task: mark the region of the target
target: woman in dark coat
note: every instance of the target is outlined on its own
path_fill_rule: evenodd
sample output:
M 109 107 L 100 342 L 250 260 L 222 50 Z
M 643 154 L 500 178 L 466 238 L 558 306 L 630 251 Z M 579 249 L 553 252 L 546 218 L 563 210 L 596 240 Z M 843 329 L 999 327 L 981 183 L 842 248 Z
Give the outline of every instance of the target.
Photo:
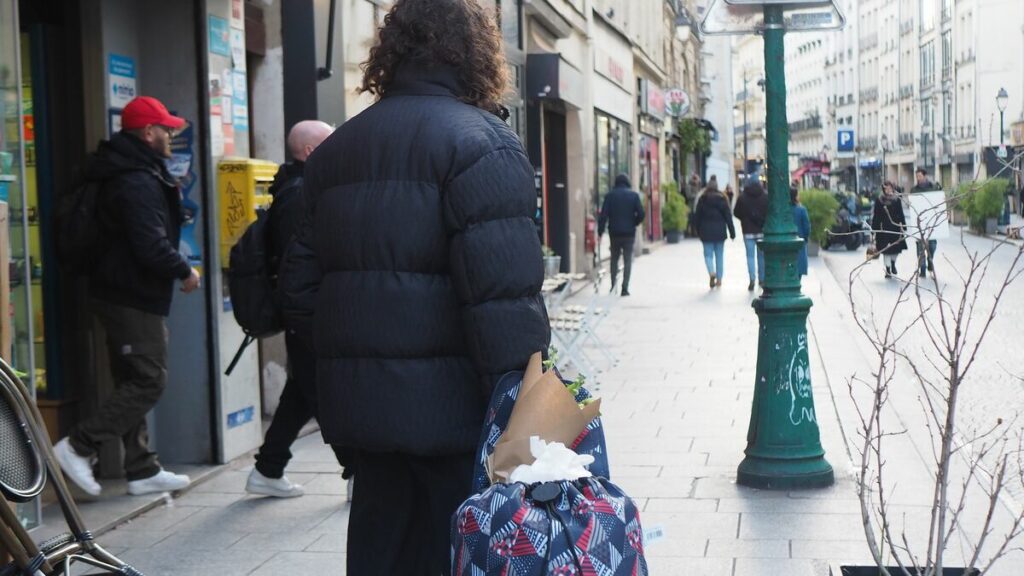
M 883 185 L 883 192 L 875 202 L 873 211 L 872 224 L 875 248 L 884 255 L 885 271 L 885 277 L 889 278 L 897 274 L 896 265 L 896 259 L 901 252 L 907 249 L 907 244 L 905 238 L 906 222 L 902 202 L 892 182 L 886 181 Z
M 710 280 L 709 284 L 711 288 L 720 287 L 724 270 L 724 243 L 728 233 L 728 238 L 735 239 L 735 233 L 732 215 L 728 199 L 718 188 L 716 176 L 712 176 L 707 186 L 700 196 L 694 216 L 696 229 L 703 245 L 705 261 Z
M 474 455 L 491 389 L 504 372 L 524 369 L 531 355 L 548 348 L 551 332 L 540 291 L 544 276 L 541 249 L 533 219 L 535 208 L 534 172 L 518 137 L 499 116 L 508 113 L 499 105 L 507 84 L 507 68 L 496 16 L 473 0 L 398 0 L 386 17 L 365 67 L 362 90 L 378 96 L 375 104 L 342 126 L 310 155 L 305 170 L 306 216 L 280 272 L 287 314 L 308 325 L 315 343 L 321 430 L 326 442 L 354 448 L 359 479 L 355 482 L 347 536 L 347 573 L 361 576 L 450 574 L 450 517 L 470 492 Z

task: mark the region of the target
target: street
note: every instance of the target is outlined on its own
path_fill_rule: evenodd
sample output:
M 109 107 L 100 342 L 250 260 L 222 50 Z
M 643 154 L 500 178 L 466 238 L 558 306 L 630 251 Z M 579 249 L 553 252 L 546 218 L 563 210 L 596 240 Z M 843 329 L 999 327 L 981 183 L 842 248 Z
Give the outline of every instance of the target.
M 848 453 L 836 415 L 847 398 L 842 379 L 849 365 L 833 355 L 856 356 L 838 348 L 812 351 L 812 377 L 825 454 L 836 471 L 836 486 L 823 490 L 780 492 L 752 490 L 735 485 L 735 468 L 743 456 L 754 376 L 757 324 L 750 305 L 742 243 L 727 243 L 724 287 L 708 290 L 699 241 L 686 239 L 679 245 L 662 246 L 635 262 L 631 298 L 598 296 L 612 311 L 601 332 L 620 364 L 587 380 L 602 399 L 613 480 L 638 502 L 649 538 L 646 547 L 652 575 L 699 574 L 707 576 L 826 576 L 831 562 L 867 564 L 869 556 L 861 528 Z M 316 432 L 298 441 L 287 474 L 307 487 L 306 497 L 278 500 L 245 496 L 243 487 L 252 460 L 240 458 L 229 469 L 174 501 L 99 538 L 149 575 L 178 574 L 344 574 L 348 505 L 337 465 Z M 816 299 L 811 316 L 817 336 L 851 329 L 839 319 L 843 303 L 828 272 L 856 265 L 863 253 L 834 252 L 813 260 L 804 291 Z M 970 396 L 973 415 L 997 405 L 1006 412 L 1006 396 L 986 403 L 982 393 Z M 1008 559 L 993 574 L 1016 574 L 1024 561 L 1019 554 Z M 992 342 L 1013 335 L 1014 322 L 1000 321 Z M 594 294 L 587 286 L 571 302 L 585 304 Z M 874 289 L 886 289 L 880 274 L 865 279 Z M 1015 381 L 1003 377 L 998 390 L 1011 390 Z M 818 357 L 836 368 L 827 377 Z M 922 480 L 908 491 L 919 492 L 930 484 Z M 987 240 L 968 238 L 969 245 L 983 245 Z M 940 253 L 953 255 L 945 245 Z M 988 366 L 982 374 L 996 373 Z

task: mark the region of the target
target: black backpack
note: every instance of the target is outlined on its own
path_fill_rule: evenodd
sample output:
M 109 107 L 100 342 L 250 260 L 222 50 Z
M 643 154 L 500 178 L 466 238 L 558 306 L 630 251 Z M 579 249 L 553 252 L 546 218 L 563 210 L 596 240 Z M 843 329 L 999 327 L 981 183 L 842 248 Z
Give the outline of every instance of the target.
M 225 373 L 229 376 L 247 346 L 257 339 L 271 336 L 284 330 L 283 319 L 268 260 L 268 225 L 270 218 L 267 210 L 258 208 L 256 221 L 249 225 L 239 240 L 231 249 L 228 273 L 228 284 L 234 316 L 246 336 Z
M 66 195 L 58 202 L 56 218 L 56 245 L 58 260 L 64 270 L 75 275 L 88 275 L 94 268 L 105 247 L 105 236 L 99 215 L 99 198 L 105 181 L 87 180 L 77 186 L 74 191 Z

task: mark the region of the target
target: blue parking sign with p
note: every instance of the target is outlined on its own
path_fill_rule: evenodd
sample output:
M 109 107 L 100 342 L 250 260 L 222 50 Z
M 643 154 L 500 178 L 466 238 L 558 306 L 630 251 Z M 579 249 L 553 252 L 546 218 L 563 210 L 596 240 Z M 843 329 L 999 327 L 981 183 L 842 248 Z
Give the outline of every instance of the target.
M 837 150 L 840 152 L 850 152 L 854 151 L 854 130 L 838 130 L 838 137 Z

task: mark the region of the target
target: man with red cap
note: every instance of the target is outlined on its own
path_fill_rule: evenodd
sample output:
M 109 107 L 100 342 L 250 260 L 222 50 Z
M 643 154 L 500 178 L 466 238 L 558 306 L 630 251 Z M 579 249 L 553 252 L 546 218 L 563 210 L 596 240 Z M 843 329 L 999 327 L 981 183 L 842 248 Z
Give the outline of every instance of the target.
M 200 287 L 200 274 L 178 250 L 183 215 L 181 197 L 177 182 L 168 172 L 163 160 L 170 157 L 173 135 L 185 125 L 185 120 L 172 115 L 158 99 L 142 96 L 131 101 L 122 111 L 122 129 L 109 140 L 102 142 L 85 170 L 85 179 L 102 183 L 97 197 L 96 222 L 104 246 L 90 275 L 90 292 L 94 313 L 105 329 L 110 366 L 116 389 L 94 414 L 74 427 L 54 448 L 65 475 L 86 492 L 95 496 L 102 490 L 91 469 L 99 446 L 103 441 L 120 439 L 124 446 L 124 468 L 130 495 L 180 490 L 189 485 L 189 477 L 163 470 L 155 453 L 150 450 L 145 417 L 159 399 L 166 385 L 168 336 L 165 321 L 169 313 L 175 281 L 181 282 L 181 291 L 188 294 Z

